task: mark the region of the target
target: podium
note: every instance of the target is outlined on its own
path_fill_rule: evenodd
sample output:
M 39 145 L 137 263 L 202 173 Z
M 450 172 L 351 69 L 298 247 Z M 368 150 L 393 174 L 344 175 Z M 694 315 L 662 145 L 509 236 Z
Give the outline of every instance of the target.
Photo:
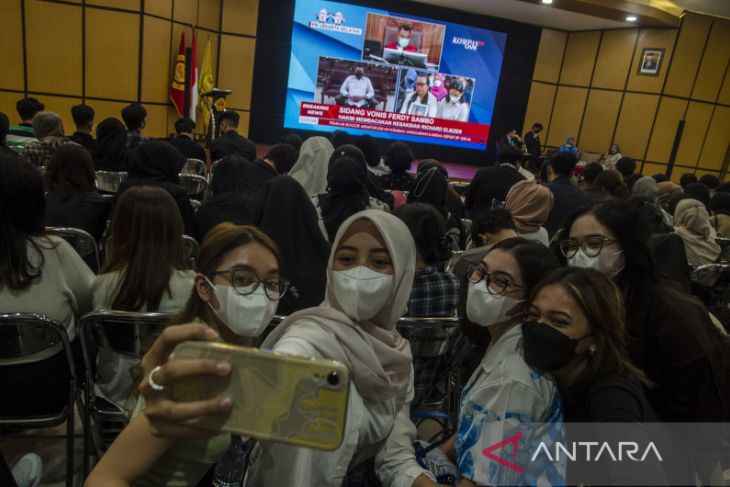
M 209 110 L 211 119 L 210 118 L 209 130 L 207 135 L 208 143 L 220 135 L 219 122 L 220 117 L 223 112 L 226 111 L 226 105 L 225 98 L 232 93 L 232 90 L 215 88 L 210 91 L 201 94 Z

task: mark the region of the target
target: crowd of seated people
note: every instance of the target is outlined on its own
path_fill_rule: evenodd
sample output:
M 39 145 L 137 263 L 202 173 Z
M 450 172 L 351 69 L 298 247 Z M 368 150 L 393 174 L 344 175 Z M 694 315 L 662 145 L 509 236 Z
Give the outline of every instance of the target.
M 539 441 L 564 422 L 730 422 L 730 350 L 728 302 L 693 280 L 693 271 L 726 262 L 728 249 L 722 239 L 730 238 L 730 186 L 712 178 L 683 176 L 679 184 L 640 174 L 637 163 L 613 146 L 603 163 L 589 164 L 577 179 L 578 151 L 573 137 L 551 156 L 525 159 L 520 138 L 506 137 L 495 166 L 479 169 L 461 196 L 450 182 L 447 168 L 434 159 L 417 159 L 408 144 L 394 141 L 387 149 L 369 136 L 286 137 L 257 159 L 255 144 L 238 133 L 238 115 L 225 111 L 221 136 L 211 144 L 210 155 L 194 140 L 192 120 L 180 119 L 171 143 L 144 136 L 145 107 L 135 103 L 95 127 L 93 108 L 81 104 L 71 109 L 76 131 L 67 137 L 58 116 L 30 97 L 18 103 L 19 125 L 0 113 L 0 268 L 0 313 L 41 313 L 63 325 L 79 368 L 84 369 L 76 324 L 92 310 L 166 313 L 171 321 L 142 361 L 107 352 L 97 354 L 94 380 L 98 394 L 130 412 L 131 420 L 91 471 L 85 485 L 197 485 L 226 464 L 231 434 L 203 435 L 186 421 L 231 411 L 230 397 L 195 403 L 177 403 L 169 393 L 181 379 L 230 374 L 231 366 L 169 357 L 176 344 L 191 340 L 215 340 L 344 363 L 351 375 L 343 444 L 329 452 L 262 440 L 246 442 L 247 486 L 312 486 L 563 485 L 578 471 L 562 463 L 531 462 L 518 457 L 516 470 L 482 453 L 509 434 L 520 432 L 526 443 Z M 30 367 L 21 363 L 4 366 L 0 384 L 17 392 L 0 406 L 1 412 L 31 414 L 60 403 L 67 391 L 61 376 L 37 377 L 50 366 L 62 371 L 65 358 L 57 351 Z M 458 368 L 453 385 L 449 359 L 422 360 L 398 329 L 402 316 L 424 327 L 458 323 Z M 705 485 L 714 484 L 727 466 L 727 444 L 711 435 L 705 449 L 687 456 L 687 468 Z M 432 406 L 453 415 L 454 430 L 437 444 L 425 448 L 410 414 Z M 96 276 L 70 244 L 45 229 L 62 226 L 85 230 L 101 245 L 103 265 Z M 202 159 L 210 168 L 210 187 L 194 209 L 179 177 L 187 158 Z M 128 173 L 115 195 L 103 196 L 95 188 L 94 170 Z M 190 269 L 183 261 L 183 235 L 192 236 L 201 244 Z M 607 484 L 627 474 L 601 464 Z M 541 150 L 536 123 L 527 138 L 531 150 Z M 651 471 L 660 484 L 670 477 L 669 469 Z M 446 382 L 457 387 L 449 399 L 441 389 Z M 263 334 L 276 314 L 285 319 Z M 144 378 L 135 389 L 132 368 Z

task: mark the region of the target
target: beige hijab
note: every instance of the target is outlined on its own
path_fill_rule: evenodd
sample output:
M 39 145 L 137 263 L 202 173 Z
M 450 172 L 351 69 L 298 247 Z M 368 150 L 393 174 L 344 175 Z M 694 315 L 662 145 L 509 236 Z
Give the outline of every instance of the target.
M 298 159 L 288 174 L 299 182 L 305 190 L 310 198 L 317 195 L 325 193 L 327 188 L 327 177 L 329 161 L 334 149 L 330 141 L 324 137 L 311 137 L 304 142 L 301 147 Z
M 528 180 L 515 183 L 508 193 L 505 202 L 505 208 L 509 210 L 516 227 L 520 234 L 525 234 L 537 232 L 547 219 L 554 204 L 554 197 L 551 191 L 547 187 L 543 186 L 536 180 Z
M 715 262 L 719 257 L 721 249 L 712 237 L 712 230 L 709 220 L 709 216 L 705 207 L 700 201 L 692 199 L 686 199 L 679 202 L 674 212 L 675 232 L 683 239 L 689 264 L 694 267 Z
M 666 181 L 657 184 L 658 196 L 657 201 L 666 209 L 668 204 L 673 195 L 683 193 L 682 187 L 672 182 Z
M 408 341 L 403 339 L 395 327 L 397 321 L 406 311 L 414 277 L 416 254 L 415 245 L 406 225 L 394 215 L 378 210 L 364 210 L 346 219 L 337 232 L 329 259 L 327 274 L 328 283 L 324 302 L 320 306 L 299 311 L 291 315 L 269 335 L 262 346 L 269 349 L 283 337 L 297 337 L 309 343 L 324 357 L 342 362 L 349 368 L 355 386 L 366 402 L 382 401 L 396 397 L 399 403 L 404 403 L 410 376 L 412 357 Z M 369 220 L 378 230 L 388 249 L 394 266 L 394 283 L 389 300 L 372 320 L 356 322 L 341 311 L 331 288 L 333 272 L 334 255 L 348 229 L 359 219 Z

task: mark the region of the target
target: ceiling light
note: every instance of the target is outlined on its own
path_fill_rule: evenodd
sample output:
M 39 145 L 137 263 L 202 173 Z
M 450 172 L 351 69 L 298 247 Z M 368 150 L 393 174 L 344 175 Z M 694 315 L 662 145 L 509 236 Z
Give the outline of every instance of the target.
M 542 0 L 542 3 L 545 4 L 552 4 L 553 2 L 553 0 Z
M 626 17 L 626 21 L 630 22 L 634 22 L 637 21 L 637 17 L 633 15 L 631 15 Z

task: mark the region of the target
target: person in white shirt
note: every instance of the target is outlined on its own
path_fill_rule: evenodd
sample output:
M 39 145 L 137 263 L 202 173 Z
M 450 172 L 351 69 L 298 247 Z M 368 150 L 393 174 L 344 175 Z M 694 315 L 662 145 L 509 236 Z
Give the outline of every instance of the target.
M 407 97 L 403 103 L 400 113 L 428 117 L 437 117 L 438 103 L 435 96 L 429 92 L 429 77 L 425 74 L 419 74 L 416 81 L 415 88 L 415 93 Z
M 350 106 L 362 107 L 368 105 L 371 109 L 375 104 L 373 98 L 375 94 L 372 84 L 369 78 L 364 75 L 364 69 L 361 67 L 356 67 L 354 75 L 348 76 L 342 84 L 340 89 L 340 93 L 344 104 Z
M 532 290 L 547 273 L 560 266 L 556 258 L 544 245 L 518 237 L 505 240 L 494 245 L 481 262 L 469 265 L 469 284 L 466 307 L 469 320 L 488 329 L 492 341 L 484 357 L 463 390 L 459 408 L 458 429 L 456 435 L 442 448 L 456 460 L 461 487 L 480 485 L 565 485 L 565 462 L 530 461 L 529 448 L 541 441 L 547 444 L 562 438 L 563 406 L 553 379 L 531 369 L 525 362 L 521 353 L 522 323 L 526 318 L 526 299 Z M 489 447 L 504 441 L 511 442 L 489 456 Z M 509 459 L 516 469 L 498 460 Z M 517 457 L 509 455 L 514 451 Z
M 438 108 L 436 117 L 448 120 L 454 120 L 464 122 L 468 121 L 469 111 L 469 105 L 464 99 L 465 86 L 460 80 L 454 80 L 451 84 L 448 91 L 448 95 L 441 100 L 438 104 Z

